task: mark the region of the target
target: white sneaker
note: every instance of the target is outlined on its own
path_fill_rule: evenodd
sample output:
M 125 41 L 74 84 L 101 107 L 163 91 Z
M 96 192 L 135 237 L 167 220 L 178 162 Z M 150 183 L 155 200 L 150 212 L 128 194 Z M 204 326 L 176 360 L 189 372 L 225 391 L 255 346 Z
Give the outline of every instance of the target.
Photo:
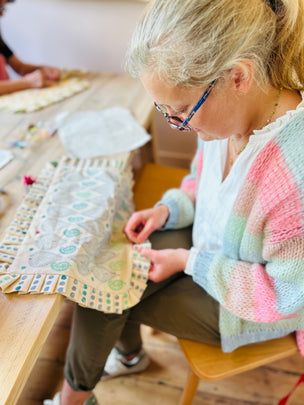
M 53 399 L 47 399 L 43 401 L 43 405 L 59 405 L 61 404 L 60 397 L 60 392 L 56 393 Z M 93 394 L 85 401 L 84 405 L 97 405 L 97 401 L 95 396 Z
M 43 401 L 43 405 L 60 405 L 60 392 L 56 393 L 53 399 L 47 399 Z
M 132 360 L 127 360 L 127 357 L 123 355 L 115 348 L 113 348 L 108 358 L 104 369 L 104 373 L 101 379 L 103 381 L 116 377 L 125 375 L 130 374 L 139 373 L 147 369 L 150 364 L 150 361 L 145 351 L 142 348 L 140 351 Z

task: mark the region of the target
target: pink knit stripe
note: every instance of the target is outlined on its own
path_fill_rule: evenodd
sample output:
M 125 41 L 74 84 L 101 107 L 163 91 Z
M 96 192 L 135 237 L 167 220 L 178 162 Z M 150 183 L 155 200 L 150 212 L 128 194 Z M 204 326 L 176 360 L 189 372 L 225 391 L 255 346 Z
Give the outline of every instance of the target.
M 182 189 L 180 190 L 195 190 L 196 186 L 196 180 L 192 178 L 188 178 L 190 179 L 185 179 L 182 183 L 180 188 Z
M 303 210 L 301 194 L 298 188 L 298 186 L 283 157 L 277 147 L 276 154 L 276 158 L 272 160 L 269 170 L 269 175 L 262 183 L 259 194 L 259 199 L 263 212 L 266 214 L 272 210 L 272 214 L 269 223 L 272 236 L 271 243 L 277 243 L 285 239 L 303 235 L 303 229 L 302 214 Z
M 276 166 L 277 155 L 280 155 L 281 153 L 279 148 L 273 140 L 270 140 L 267 144 L 261 151 L 255 159 L 246 177 L 246 179 L 255 185 L 259 186 L 263 180 L 265 173 L 269 174 L 268 168 L 269 164 Z
M 255 293 L 255 312 L 256 322 L 270 322 L 280 320 L 281 318 L 276 309 L 276 297 L 274 293 L 274 286 L 273 279 L 267 275 L 264 266 L 260 265 L 256 265 L 254 270 L 255 274 L 255 284 L 256 288 Z
M 293 193 L 297 186 L 294 181 L 277 145 L 272 143 L 271 152 L 271 158 L 268 160 L 260 161 L 260 166 L 254 163 L 250 171 L 250 180 L 255 184 L 259 178 L 259 200 L 264 214 L 268 214 L 272 210 L 291 193 Z M 270 147 L 268 147 L 258 155 L 265 155 L 267 151 L 269 152 Z M 264 171 L 264 174 L 260 173 Z
M 304 263 L 304 241 L 303 237 L 296 237 L 294 238 L 290 238 L 279 242 L 275 244 L 269 243 L 266 244 L 263 249 L 263 256 L 266 261 L 272 260 L 275 253 L 275 259 L 283 264 L 289 262 L 291 266 L 294 261 L 299 265 L 300 262 Z
M 203 151 L 204 150 L 200 149 L 197 154 L 197 163 L 196 161 L 197 167 L 197 183 L 198 185 L 199 181 L 201 174 L 203 166 Z
M 256 237 L 261 237 L 265 227 L 265 218 L 262 214 L 261 216 L 262 210 L 261 205 L 259 200 L 257 199 L 256 198 L 254 205 L 246 204 L 250 206 L 250 213 L 246 226 L 246 232 L 248 232 L 251 236 Z
M 267 145 L 261 152 L 253 164 L 246 178 L 257 187 L 260 184 L 258 195 L 261 211 L 262 210 L 260 217 L 270 214 L 269 231 L 272 234 L 271 243 L 277 243 L 286 238 L 286 232 L 288 232 L 288 238 L 302 236 L 304 232 L 302 221 L 302 214 L 303 210 L 301 194 L 293 176 L 287 165 L 279 147 L 274 141 L 270 141 Z M 252 198 L 253 202 L 257 191 L 256 187 L 252 187 Z M 246 192 L 249 188 L 247 183 Z
M 188 190 L 192 191 L 195 193 L 197 191 L 201 174 L 203 165 L 203 150 L 199 149 L 196 154 L 192 163 L 191 168 L 191 174 L 185 177 L 182 182 L 180 189 L 185 191 Z
M 229 287 L 226 292 L 224 306 L 228 311 L 241 318 L 251 321 L 255 321 L 255 310 L 254 305 L 255 299 L 254 290 L 252 287 L 254 284 L 254 272 L 248 272 L 244 266 L 248 268 L 248 265 L 241 262 L 237 262 L 230 271 L 229 278 Z M 240 297 L 242 297 L 241 304 L 240 303 Z
M 257 264 L 254 269 L 255 279 L 255 314 L 256 322 L 272 322 L 284 319 L 288 319 L 297 317 L 293 315 L 287 316 L 283 316 L 278 312 L 276 308 L 277 304 L 277 299 L 275 293 L 274 279 L 267 274 L 264 266 Z
M 245 180 L 239 192 L 238 197 L 235 202 L 233 209 L 234 216 L 235 215 L 241 217 L 249 217 L 249 216 L 252 211 L 253 206 L 252 205 L 252 201 L 256 201 L 257 200 L 256 196 L 258 195 L 258 191 L 259 191 L 258 187 L 249 181 Z M 249 198 L 247 197 L 250 196 Z
M 264 213 L 268 213 L 282 201 L 286 201 L 286 198 L 291 199 L 293 202 L 295 198 L 297 203 L 293 208 L 298 208 L 302 206 L 301 202 L 300 195 L 297 190 L 297 185 L 293 178 L 291 174 L 288 170 L 284 162 L 277 162 L 281 165 L 280 174 L 281 175 L 277 174 L 276 166 L 270 167 L 269 174 L 267 178 L 263 181 L 260 188 L 259 197 L 260 202 Z
M 269 223 L 271 230 L 271 236 L 270 243 L 275 244 L 289 240 L 293 238 L 302 237 L 304 234 L 304 228 L 301 219 L 300 212 L 302 208 L 299 203 L 299 200 L 295 199 L 294 201 L 285 202 L 285 207 L 279 207 L 275 215 L 270 219 Z
M 298 347 L 302 356 L 304 356 L 304 331 L 297 331 L 296 334 L 296 338 Z
M 251 166 L 234 205 L 233 210 L 234 214 L 243 217 L 248 217 L 252 210 L 252 204 L 257 200 L 257 196 L 261 194 L 260 187 L 266 180 L 267 184 L 267 176 L 271 176 L 271 171 L 277 172 L 276 162 L 280 154 L 280 150 L 273 140 L 267 143 L 267 144 L 258 155 Z M 263 202 L 263 195 L 260 208 L 263 208 L 264 204 L 267 200 L 267 195 L 265 200 Z M 271 189 L 268 192 L 268 196 L 271 200 L 273 193 Z

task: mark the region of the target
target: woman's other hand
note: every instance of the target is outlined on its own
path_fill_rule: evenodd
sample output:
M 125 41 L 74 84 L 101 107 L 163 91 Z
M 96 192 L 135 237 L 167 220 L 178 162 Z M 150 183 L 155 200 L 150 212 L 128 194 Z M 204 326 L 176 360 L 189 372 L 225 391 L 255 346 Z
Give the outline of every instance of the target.
M 139 244 L 144 242 L 149 237 L 151 233 L 157 230 L 163 226 L 166 222 L 169 215 L 169 208 L 165 205 L 159 205 L 159 206 L 148 209 L 143 210 L 133 213 L 126 225 L 124 231 L 131 242 Z
M 154 282 L 159 282 L 164 280 L 176 273 L 182 271 L 186 268 L 187 261 L 189 256 L 189 250 L 183 249 L 170 249 L 156 250 L 145 248 L 139 250 L 140 254 L 141 254 L 151 260 L 151 264 L 148 276 L 149 279 Z

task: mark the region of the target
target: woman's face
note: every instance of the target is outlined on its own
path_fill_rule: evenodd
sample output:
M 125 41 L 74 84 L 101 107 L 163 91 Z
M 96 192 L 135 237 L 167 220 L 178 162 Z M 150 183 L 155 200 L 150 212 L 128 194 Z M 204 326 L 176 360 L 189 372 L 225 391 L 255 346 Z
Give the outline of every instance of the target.
M 240 104 L 232 82 L 228 79 L 223 79 L 218 83 L 216 83 L 211 92 L 209 97 L 198 110 L 189 122 L 189 126 L 195 131 L 202 140 L 206 141 L 226 138 L 232 135 L 235 135 L 242 131 L 242 125 L 240 121 L 240 116 L 242 113 Z M 159 105 L 165 108 L 169 116 L 178 116 L 181 120 L 185 119 L 191 110 L 199 100 L 206 88 L 186 87 L 176 87 L 161 80 L 155 75 L 146 73 L 142 75 L 141 79 L 144 86 L 155 102 Z

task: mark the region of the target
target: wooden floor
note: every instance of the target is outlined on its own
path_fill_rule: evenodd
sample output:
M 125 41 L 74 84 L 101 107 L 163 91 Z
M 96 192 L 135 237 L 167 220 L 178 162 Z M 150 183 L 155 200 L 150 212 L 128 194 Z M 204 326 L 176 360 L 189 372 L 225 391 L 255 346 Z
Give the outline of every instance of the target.
M 96 388 L 95 393 L 100 405 L 177 405 L 181 395 L 188 368 L 186 361 L 175 338 L 162 333 L 152 334 L 150 328 L 143 327 L 144 343 L 152 362 L 148 370 L 141 374 L 122 378 L 118 378 L 99 384 Z M 273 363 L 268 366 L 217 382 L 207 382 L 201 381 L 193 405 L 277 405 L 279 400 L 286 395 L 302 373 L 304 373 L 304 360 L 297 355 L 286 360 Z M 65 352 L 68 343 L 71 317 L 73 309 L 73 303 L 66 301 L 59 317 L 32 372 L 27 384 L 17 405 L 41 405 L 44 398 L 50 398 L 61 387 Z M 302 384 L 289 400 L 288 405 L 304 405 L 304 384 Z

